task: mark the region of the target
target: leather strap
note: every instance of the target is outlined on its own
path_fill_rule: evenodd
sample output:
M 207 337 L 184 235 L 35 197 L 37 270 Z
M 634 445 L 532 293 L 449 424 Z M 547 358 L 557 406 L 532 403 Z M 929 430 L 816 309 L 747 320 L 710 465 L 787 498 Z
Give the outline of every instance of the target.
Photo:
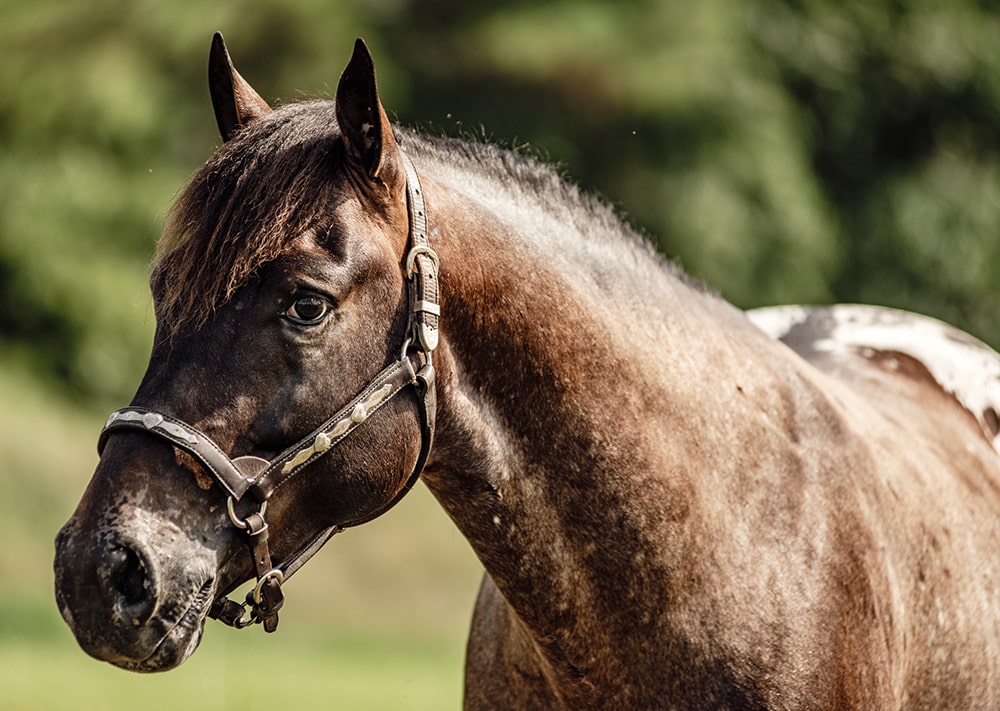
M 412 354 L 386 367 L 352 400 L 316 430 L 266 464 L 262 471 L 257 463 L 263 461 L 255 457 L 230 459 L 210 437 L 194 427 L 167 415 L 144 408 L 132 407 L 114 411 L 99 436 L 97 453 L 102 454 L 110 435 L 124 429 L 138 429 L 157 435 L 189 453 L 199 460 L 233 499 L 239 502 L 248 491 L 259 503 L 268 500 L 275 490 L 324 455 L 408 386 L 419 383 L 412 359 L 418 359 L 417 354 Z M 240 464 L 244 458 L 248 461 L 241 469 Z
M 253 611 L 253 617 L 261 621 L 266 632 L 276 631 L 278 620 L 277 614 L 284 601 L 283 593 L 280 587 L 285 575 L 273 567 L 267 541 L 267 526 L 261 511 L 250 514 L 246 519 L 248 540 L 254 562 L 258 584 L 248 597 L 247 601 Z
M 265 501 L 281 486 L 330 450 L 408 386 L 416 384 L 416 372 L 411 358 L 418 357 L 414 354 L 400 359 L 383 370 L 353 399 L 332 417 L 298 443 L 276 457 L 248 489 L 257 501 Z
M 407 181 L 411 248 L 406 261 L 406 270 L 410 285 L 411 323 L 415 333 L 415 339 L 426 353 L 430 353 L 437 347 L 440 315 L 438 278 L 439 260 L 429 243 L 427 226 L 426 209 L 421 186 L 413 163 L 405 152 L 400 151 Z
M 130 407 L 113 412 L 99 435 L 97 453 L 102 454 L 111 434 L 124 429 L 139 429 L 160 436 L 195 456 L 207 469 L 230 496 L 239 501 L 252 484 L 252 480 L 218 446 L 210 437 L 187 424 L 170 416 L 141 407 Z

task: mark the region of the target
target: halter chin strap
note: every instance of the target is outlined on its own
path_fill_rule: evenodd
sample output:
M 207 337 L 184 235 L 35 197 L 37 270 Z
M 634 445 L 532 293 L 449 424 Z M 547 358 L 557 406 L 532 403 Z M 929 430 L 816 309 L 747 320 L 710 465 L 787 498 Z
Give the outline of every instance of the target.
M 109 437 L 117 431 L 138 429 L 158 436 L 196 457 L 228 495 L 228 512 L 233 525 L 245 531 L 256 570 L 257 583 L 242 605 L 223 596 L 215 600 L 208 615 L 238 629 L 260 622 L 269 633 L 277 628 L 277 613 L 283 603 L 282 583 L 306 563 L 331 537 L 342 530 L 368 522 L 386 512 L 407 493 L 419 477 L 431 448 L 435 429 L 436 393 L 432 353 L 438 344 L 439 314 L 438 256 L 429 246 L 424 198 L 415 168 L 407 155 L 399 149 L 406 173 L 410 248 L 405 261 L 410 312 L 408 334 L 398 359 L 382 370 L 356 396 L 317 429 L 270 461 L 254 456 L 231 458 L 208 435 L 169 415 L 139 407 L 124 408 L 111 414 L 98 439 L 98 454 L 102 453 Z M 388 503 L 356 519 L 326 528 L 277 567 L 272 562 L 267 544 L 266 503 L 275 491 L 332 449 L 400 393 L 412 386 L 419 405 L 421 424 L 421 446 L 415 466 L 403 488 Z M 233 505 L 248 496 L 259 505 L 258 510 L 240 519 Z

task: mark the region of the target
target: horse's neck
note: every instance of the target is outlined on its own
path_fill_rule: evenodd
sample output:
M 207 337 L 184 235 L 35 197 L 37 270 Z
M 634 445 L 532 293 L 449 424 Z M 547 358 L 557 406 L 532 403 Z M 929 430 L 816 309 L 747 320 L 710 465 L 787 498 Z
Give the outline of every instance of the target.
M 718 416 L 723 375 L 745 366 L 745 353 L 734 351 L 724 332 L 750 328 L 734 310 L 708 295 L 694 292 L 664 272 L 634 297 L 598 283 L 594 273 L 575 275 L 564 271 L 565 255 L 543 254 L 513 228 L 492 224 L 474 203 L 440 193 L 427 193 L 437 201 L 435 246 L 442 258 L 442 347 L 439 359 L 441 405 L 437 445 L 424 479 L 469 541 L 508 602 L 538 639 L 583 633 L 581 610 L 601 611 L 605 625 L 635 630 L 647 628 L 650 609 L 663 609 L 670 573 L 683 569 L 684 540 L 699 484 L 698 455 L 705 450 L 709 417 L 739 421 L 739 404 L 727 404 L 729 411 Z M 717 334 L 704 322 L 721 324 Z M 652 269 L 640 267 L 646 280 Z

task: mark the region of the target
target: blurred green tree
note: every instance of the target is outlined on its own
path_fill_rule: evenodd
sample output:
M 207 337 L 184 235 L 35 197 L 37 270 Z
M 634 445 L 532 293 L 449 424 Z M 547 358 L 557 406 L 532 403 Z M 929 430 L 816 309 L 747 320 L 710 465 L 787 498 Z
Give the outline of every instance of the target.
M 996 346 L 1000 344 L 1000 315 L 995 307 L 1000 266 L 1000 118 L 1000 9 L 970 0 L 949 3 L 911 2 L 750 0 L 693 4 L 663 0 L 519 2 L 457 13 L 455 3 L 438 0 L 436 13 L 422 13 L 388 29 L 412 66 L 408 117 L 451 127 L 448 117 L 460 117 L 465 127 L 484 125 L 490 136 L 519 137 L 566 166 L 566 172 L 616 203 L 666 251 L 741 307 L 784 302 L 862 301 L 912 309 L 953 322 Z
M 864 301 L 914 309 L 955 323 L 998 347 L 1000 318 L 995 299 L 1000 278 L 1000 56 L 1000 10 L 974 0 L 893 2 L 886 0 L 708 0 L 544 0 L 473 4 L 447 0 L 195 2 L 7 0 L 1 11 L 0 113 L 0 363 L 32 367 L 82 398 L 105 403 L 127 399 L 144 365 L 153 321 L 145 288 L 146 265 L 170 198 L 218 143 L 203 74 L 211 31 L 224 31 L 240 70 L 268 99 L 331 95 L 355 36 L 365 36 L 375 52 L 385 102 L 401 122 L 429 130 L 530 148 L 589 189 L 603 194 L 671 256 L 741 307 L 784 302 Z

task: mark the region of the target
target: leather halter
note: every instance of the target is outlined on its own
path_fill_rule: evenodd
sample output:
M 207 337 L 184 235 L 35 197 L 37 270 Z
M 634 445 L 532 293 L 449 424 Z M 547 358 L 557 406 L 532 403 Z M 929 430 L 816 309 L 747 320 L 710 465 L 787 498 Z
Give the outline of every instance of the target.
M 245 531 L 255 564 L 257 583 L 242 605 L 223 596 L 215 600 L 208 615 L 238 629 L 260 622 L 269 633 L 277 628 L 277 613 L 283 603 L 282 583 L 309 560 L 331 537 L 345 528 L 364 524 L 387 511 L 407 493 L 419 477 L 432 445 L 435 427 L 436 393 L 432 353 L 438 342 L 439 318 L 438 258 L 428 241 L 425 205 L 417 173 L 408 156 L 399 149 L 406 175 L 410 248 L 405 261 L 408 284 L 409 326 L 399 359 L 380 371 L 356 396 L 317 429 L 270 461 L 254 456 L 229 457 L 209 436 L 180 420 L 163 413 L 139 407 L 129 407 L 113 412 L 99 435 L 98 454 L 102 453 L 109 437 L 116 432 L 136 429 L 154 434 L 196 457 L 228 495 L 228 512 L 233 525 Z M 388 503 L 353 520 L 326 528 L 281 564 L 273 566 L 267 544 L 267 523 L 263 520 L 268 499 L 280 487 L 331 450 L 384 405 L 412 385 L 421 413 L 421 447 L 415 467 L 401 490 Z M 242 519 L 235 514 L 234 505 L 248 495 L 259 504 L 259 509 Z

